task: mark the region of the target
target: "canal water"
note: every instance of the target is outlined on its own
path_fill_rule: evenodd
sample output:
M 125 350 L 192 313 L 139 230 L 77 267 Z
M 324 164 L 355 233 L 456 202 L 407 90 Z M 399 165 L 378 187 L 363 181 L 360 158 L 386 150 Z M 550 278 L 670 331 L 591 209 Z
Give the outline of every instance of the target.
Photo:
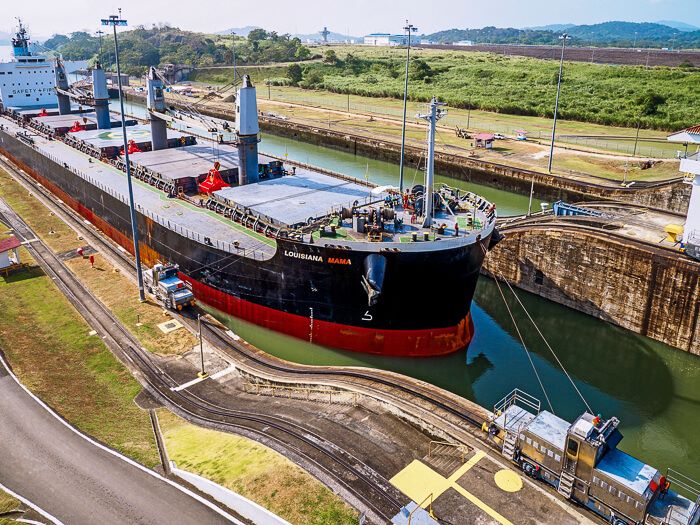
M 620 418 L 623 435 L 622 449 L 659 468 L 671 467 L 700 480 L 700 359 L 696 357 L 528 293 L 516 291 L 594 412 Z M 366 366 L 396 371 L 442 387 L 488 408 L 515 387 L 541 398 L 543 408 L 549 408 L 494 281 L 482 277 L 478 285 L 472 310 L 476 334 L 468 351 L 437 358 L 416 359 L 373 356 L 325 348 L 279 334 L 217 312 L 212 312 L 242 337 L 271 354 L 288 360 L 306 364 Z M 269 135 L 262 135 L 261 151 L 362 178 L 367 175 L 370 181 L 380 184 L 397 184 L 398 165 Z M 504 288 L 504 293 L 551 400 L 555 414 L 569 420 L 576 417 L 586 408 L 508 289 Z M 501 215 L 519 214 L 527 210 L 528 196 L 455 180 L 439 173 L 438 181 L 472 190 L 495 202 Z M 422 173 L 409 168 L 405 174 L 407 182 L 420 181 Z M 416 303 L 407 307 L 420 307 L 422 298 L 416 297 Z M 141 108 L 131 107 L 133 114 L 143 114 Z

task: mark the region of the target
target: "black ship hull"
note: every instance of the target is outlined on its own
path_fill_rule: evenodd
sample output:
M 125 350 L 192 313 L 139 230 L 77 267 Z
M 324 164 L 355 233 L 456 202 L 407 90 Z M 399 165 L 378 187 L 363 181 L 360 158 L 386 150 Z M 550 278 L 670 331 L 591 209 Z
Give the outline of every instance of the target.
M 310 244 L 278 239 L 275 255 L 265 260 L 244 257 L 193 240 L 143 214 L 137 213 L 141 254 L 144 263 L 150 266 L 158 262 L 172 262 L 179 265 L 184 280 L 190 282 L 197 299 L 221 311 L 276 331 L 319 344 L 349 350 L 396 356 L 426 356 L 447 354 L 467 347 L 473 335 L 470 307 L 483 259 L 490 241 L 490 234 L 475 243 L 449 248 L 420 251 L 391 251 L 371 252 L 335 248 L 320 243 Z M 75 210 L 127 250 L 133 252 L 128 207 L 121 201 L 72 172 L 69 167 L 55 162 L 9 134 L 1 133 L 0 150 Z M 372 305 L 363 278 L 367 276 L 367 257 L 372 254 L 381 261 L 384 277 L 381 292 Z

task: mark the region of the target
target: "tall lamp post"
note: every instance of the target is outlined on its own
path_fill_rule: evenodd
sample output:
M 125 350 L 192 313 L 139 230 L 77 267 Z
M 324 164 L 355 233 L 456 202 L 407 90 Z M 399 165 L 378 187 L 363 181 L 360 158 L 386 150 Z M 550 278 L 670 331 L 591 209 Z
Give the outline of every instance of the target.
M 118 87 L 120 105 L 124 155 L 126 168 L 131 224 L 139 292 L 139 301 L 144 302 L 145 298 L 140 255 L 138 228 L 134 201 L 130 162 L 128 148 L 127 133 L 125 123 L 124 99 L 119 57 L 119 50 L 116 26 L 127 26 L 127 21 L 121 18 L 121 8 L 118 15 L 112 15 L 107 19 L 101 19 L 102 26 L 112 26 L 114 37 L 116 69 L 117 69 Z
M 419 29 L 406 21 L 406 26 L 403 28 L 407 35 L 407 49 L 405 69 L 405 81 L 403 103 L 403 113 L 402 128 L 401 145 L 400 160 L 399 189 L 403 194 L 404 173 L 405 137 L 406 127 L 407 98 L 409 67 L 411 40 L 411 34 Z
M 552 165 L 554 148 L 556 127 L 558 114 L 558 108 L 560 96 L 563 67 L 564 52 L 566 41 L 572 37 L 565 33 L 559 37 L 562 42 L 561 54 L 556 97 L 555 101 L 554 116 L 552 132 L 552 136 L 548 168 L 550 174 L 552 170 Z

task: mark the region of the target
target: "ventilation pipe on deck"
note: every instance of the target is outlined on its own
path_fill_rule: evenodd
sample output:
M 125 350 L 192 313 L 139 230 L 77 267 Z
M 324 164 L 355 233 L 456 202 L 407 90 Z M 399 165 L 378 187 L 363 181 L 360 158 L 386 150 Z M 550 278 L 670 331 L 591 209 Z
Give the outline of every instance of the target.
M 155 68 L 151 66 L 147 79 L 147 107 L 149 111 L 150 125 L 152 145 L 152 150 L 161 150 L 167 148 L 167 124 L 166 120 L 156 117 L 155 113 L 164 113 L 166 108 L 163 86 L 163 82 L 157 73 Z
M 237 94 L 236 105 L 236 129 L 238 136 L 239 174 L 239 185 L 255 183 L 259 182 L 258 167 L 258 155 L 259 129 L 256 96 L 256 90 L 251 81 L 249 75 L 244 75 L 242 85 Z
M 67 91 L 69 87 L 68 79 L 63 62 L 57 58 L 55 66 L 55 83 L 57 90 L 57 95 L 59 114 L 62 115 L 66 115 L 71 113 L 71 105 L 69 96 L 60 92 L 61 91 Z
M 111 118 L 109 112 L 109 96 L 105 73 L 98 61 L 92 71 L 93 93 L 93 97 L 95 101 L 95 109 L 98 129 L 111 129 Z

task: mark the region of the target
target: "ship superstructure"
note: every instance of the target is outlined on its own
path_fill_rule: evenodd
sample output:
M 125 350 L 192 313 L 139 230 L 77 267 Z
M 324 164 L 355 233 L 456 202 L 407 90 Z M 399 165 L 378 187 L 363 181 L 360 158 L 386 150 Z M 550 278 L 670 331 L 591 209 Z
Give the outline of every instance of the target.
M 12 48 L 13 56 L 9 62 L 0 63 L 0 101 L 6 107 L 22 108 L 41 107 L 54 107 L 57 103 L 55 89 L 55 72 L 53 62 L 44 56 L 35 54 L 31 51 L 29 34 L 20 19 L 18 29 L 12 40 Z
M 377 187 L 362 180 L 329 173 L 258 154 L 258 128 L 254 86 L 247 77 L 237 94 L 236 123 L 205 121 L 219 131 L 215 142 L 196 143 L 193 136 L 164 127 L 163 123 L 200 117 L 164 107 L 158 77 L 152 70 L 148 86 L 151 126 L 128 127 L 131 173 L 140 181 L 134 187 L 142 259 L 150 266 L 159 262 L 176 263 L 199 301 L 234 316 L 312 342 L 338 348 L 382 354 L 420 356 L 444 354 L 467 347 L 473 335 L 470 306 L 484 256 L 495 239 L 495 206 L 476 194 L 443 186 L 427 188 L 420 184 L 403 193 L 392 187 Z M 120 154 L 121 129 L 117 122 L 81 117 L 70 131 L 64 128 L 75 115 L 58 115 L 56 124 L 44 117 L 9 111 L 9 118 L 2 118 L 3 152 L 126 249 L 132 250 L 124 159 Z M 429 136 L 433 137 L 438 103 L 434 100 L 429 113 Z

